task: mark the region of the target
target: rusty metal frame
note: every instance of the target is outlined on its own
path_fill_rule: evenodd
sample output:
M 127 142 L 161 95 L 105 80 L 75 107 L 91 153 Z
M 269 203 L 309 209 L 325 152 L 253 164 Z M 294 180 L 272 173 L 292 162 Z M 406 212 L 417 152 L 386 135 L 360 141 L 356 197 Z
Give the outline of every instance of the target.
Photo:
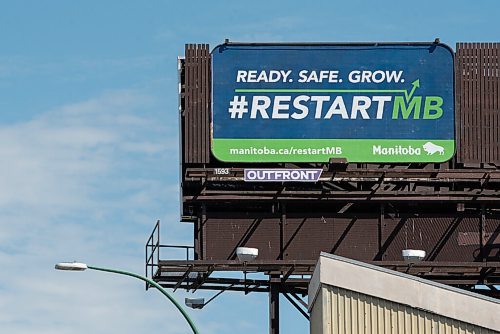
M 309 280 L 314 270 L 316 262 L 315 260 L 257 260 L 247 263 L 243 263 L 237 260 L 186 260 L 158 260 L 147 265 L 153 267 L 157 270 L 147 270 L 148 275 L 154 271 L 153 279 L 165 287 L 176 289 L 180 288 L 188 290 L 204 289 L 213 290 L 227 290 L 247 292 L 268 292 L 272 283 L 280 285 L 280 291 L 299 298 L 297 295 L 306 295 Z M 457 286 L 471 290 L 478 284 L 489 286 L 491 290 L 475 290 L 476 292 L 485 293 L 494 296 L 500 296 L 499 292 L 494 286 L 500 284 L 500 261 L 464 262 L 440 262 L 431 260 L 414 263 L 410 263 L 402 261 L 368 261 L 369 263 L 390 269 L 447 284 Z M 269 276 L 269 280 L 261 279 L 243 279 L 224 277 L 224 272 L 236 272 L 258 272 Z M 222 277 L 211 277 L 212 273 L 222 274 Z M 162 247 L 159 238 L 153 243 Z M 156 255 L 151 259 L 158 259 Z M 155 230 L 160 228 L 155 226 Z
M 297 261 L 293 260 L 257 261 L 244 265 L 240 262 L 235 260 L 222 261 L 218 260 L 213 261 L 195 260 L 191 261 L 175 260 L 158 262 L 158 270 L 153 278 L 163 286 L 169 288 L 179 287 L 187 290 L 200 289 L 263 292 L 268 292 L 271 282 L 278 283 L 282 286 L 281 291 L 294 295 L 306 295 L 310 277 L 313 273 L 316 261 Z M 477 285 L 494 286 L 500 284 L 500 262 L 446 262 L 424 261 L 416 263 L 410 263 L 402 261 L 370 261 L 369 263 L 393 270 L 450 285 L 473 288 Z M 279 277 L 278 281 L 270 280 L 242 279 L 218 277 L 203 277 L 206 273 L 215 272 L 244 271 L 244 270 L 264 273 L 270 276 Z M 190 282 L 178 277 L 177 273 L 186 272 L 186 268 L 190 268 L 191 272 L 196 274 L 197 278 Z M 294 278 L 282 279 L 294 267 L 293 276 L 302 275 L 302 278 Z M 198 284 L 198 280 L 202 277 L 203 285 Z

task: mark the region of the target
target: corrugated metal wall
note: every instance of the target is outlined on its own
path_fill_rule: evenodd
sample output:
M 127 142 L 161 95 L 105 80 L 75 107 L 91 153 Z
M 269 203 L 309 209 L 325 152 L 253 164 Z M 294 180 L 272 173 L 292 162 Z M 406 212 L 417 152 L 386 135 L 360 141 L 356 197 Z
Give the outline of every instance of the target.
M 426 251 L 428 261 L 470 262 L 496 259 L 500 246 L 500 218 L 496 216 L 487 216 L 484 225 L 484 259 L 481 253 L 481 241 L 480 230 L 482 225 L 480 216 L 462 216 L 450 213 L 439 216 L 422 216 L 392 217 L 386 214 L 381 222 L 375 214 L 360 214 L 331 217 L 326 214 L 316 218 L 312 212 L 309 217 L 288 217 L 284 219 L 271 214 L 253 215 L 246 213 L 217 213 L 209 212 L 203 224 L 203 249 L 197 250 L 200 258 L 208 260 L 223 260 L 235 258 L 235 250 L 237 246 L 255 247 L 260 249 L 259 260 L 317 260 L 321 251 L 363 261 L 381 260 L 386 261 L 401 261 L 401 249 L 421 249 Z
M 228 218 L 208 218 L 204 225 L 204 231 L 206 243 L 203 250 L 202 259 L 207 260 L 217 260 L 236 259 L 236 248 L 240 246 L 254 247 L 259 249 L 259 259 L 279 259 L 280 255 L 280 218 L 235 218 L 242 215 L 235 214 Z
M 480 245 L 480 237 L 479 233 L 480 223 L 480 217 L 453 217 L 420 217 L 394 218 L 386 217 L 384 220 L 384 227 L 382 231 L 382 242 L 384 251 L 381 260 L 392 261 L 396 261 L 401 259 L 401 249 L 420 249 L 425 250 L 427 255 L 426 260 L 439 261 L 476 261 L 481 260 L 479 251 Z M 496 228 L 500 227 L 497 223 Z
M 369 334 L 373 333 L 384 334 L 399 334 L 403 333 L 412 334 L 428 334 L 497 333 L 493 331 L 460 321 L 456 319 L 452 319 L 397 303 L 339 288 L 323 285 L 311 312 L 310 324 L 311 334 L 339 334 L 352 333 Z
M 208 44 L 187 44 L 185 47 L 185 76 L 183 122 L 182 126 L 183 136 L 183 155 L 184 159 L 183 163 L 208 163 L 210 156 L 210 121 L 211 99 L 211 57 Z
M 457 115 L 459 119 L 457 133 L 459 140 L 457 154 L 457 161 L 461 163 L 500 163 L 500 43 L 458 43 L 456 49 L 456 90 L 458 111 Z
M 377 239 L 378 221 L 376 217 L 371 218 L 365 217 L 315 217 L 287 218 L 283 220 L 278 217 L 245 217 L 241 214 L 233 213 L 229 218 L 221 216 L 209 216 L 203 225 L 204 240 L 208 241 L 200 255 L 205 260 L 216 260 L 235 259 L 235 248 L 241 246 L 259 248 L 259 259 L 264 260 L 316 260 L 322 251 L 360 260 L 370 261 L 375 259 L 379 251 Z M 399 261 L 401 250 L 396 257 Z

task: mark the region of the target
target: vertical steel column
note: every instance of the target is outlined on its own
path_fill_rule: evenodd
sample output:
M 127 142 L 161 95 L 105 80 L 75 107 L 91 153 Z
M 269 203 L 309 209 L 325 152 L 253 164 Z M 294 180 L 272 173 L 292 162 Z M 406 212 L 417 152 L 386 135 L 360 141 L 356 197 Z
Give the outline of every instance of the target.
M 201 248 L 200 250 L 203 259 L 206 259 L 206 244 L 205 240 L 206 234 L 207 211 L 206 205 L 204 202 L 202 205 L 201 215 L 200 228 L 200 236 L 201 234 L 200 243 Z
M 201 237 L 200 230 L 201 232 L 200 225 L 200 220 L 198 217 L 193 223 L 194 244 L 194 260 L 197 260 L 202 259 L 201 254 L 200 243 Z
M 487 256 L 485 250 L 485 246 L 487 241 L 486 238 L 486 213 L 485 204 L 481 205 L 480 222 L 480 249 L 481 259 L 482 261 L 486 261 Z
M 280 221 L 280 245 L 279 260 L 283 260 L 285 258 L 284 249 L 285 242 L 284 239 L 285 235 L 286 215 L 286 205 L 284 202 L 281 206 L 281 213 L 282 213 Z
M 280 284 L 280 279 L 279 275 L 271 275 L 270 278 L 269 302 L 269 334 L 279 334 L 279 298 Z
M 194 260 L 201 260 L 205 259 L 206 254 L 205 249 L 205 245 L 203 241 L 204 235 L 204 225 L 207 219 L 206 214 L 206 205 L 202 204 L 201 212 L 198 213 L 196 219 L 193 224 L 194 226 Z
M 385 225 L 384 221 L 385 211 L 385 206 L 382 202 L 382 204 L 380 204 L 380 208 L 378 220 L 378 252 L 377 257 L 373 260 L 381 260 L 383 259 L 382 246 L 384 241 L 385 233 Z

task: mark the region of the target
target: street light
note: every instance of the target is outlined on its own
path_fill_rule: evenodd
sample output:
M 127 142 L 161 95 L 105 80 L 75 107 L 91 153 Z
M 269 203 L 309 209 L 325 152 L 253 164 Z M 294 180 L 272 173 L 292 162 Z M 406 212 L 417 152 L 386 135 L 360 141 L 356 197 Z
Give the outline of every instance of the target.
M 258 250 L 257 248 L 243 247 L 237 247 L 236 252 L 237 258 L 238 256 L 239 261 L 244 262 L 250 262 L 256 259 L 258 255 Z
M 204 298 L 185 298 L 185 305 L 188 307 L 195 309 L 201 309 L 206 305 L 205 300 Z
M 63 262 L 55 264 L 55 269 L 59 270 L 74 271 L 83 271 L 89 269 L 107 272 L 129 276 L 139 279 L 148 283 L 156 288 L 173 303 L 182 314 L 190 326 L 194 334 L 199 334 L 199 332 L 195 325 L 187 313 L 179 303 L 164 289 L 156 282 L 149 278 L 133 273 L 120 270 L 105 268 L 96 267 L 88 265 L 84 263 L 74 262 Z

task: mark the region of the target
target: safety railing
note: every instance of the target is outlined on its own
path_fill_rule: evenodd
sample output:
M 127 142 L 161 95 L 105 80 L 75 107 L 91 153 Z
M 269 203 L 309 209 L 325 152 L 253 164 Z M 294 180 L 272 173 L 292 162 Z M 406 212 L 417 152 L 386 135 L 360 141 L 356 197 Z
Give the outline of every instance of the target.
M 162 249 L 178 250 L 185 250 L 185 259 L 186 261 L 194 259 L 194 246 L 177 245 L 173 245 L 169 244 L 162 245 L 160 242 L 160 220 L 157 220 L 152 232 L 149 237 L 146 243 L 145 252 L 145 271 L 146 277 L 153 279 L 158 274 L 160 258 L 160 254 Z M 146 283 L 146 290 L 149 289 L 150 285 Z

